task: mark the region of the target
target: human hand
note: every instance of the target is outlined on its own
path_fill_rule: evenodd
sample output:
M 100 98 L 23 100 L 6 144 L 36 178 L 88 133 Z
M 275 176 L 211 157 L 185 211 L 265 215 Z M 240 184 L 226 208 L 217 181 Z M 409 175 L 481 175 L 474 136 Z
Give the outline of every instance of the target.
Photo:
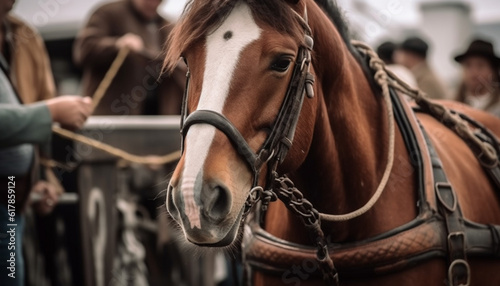
M 144 48 L 144 43 L 141 37 L 135 34 L 131 33 L 127 33 L 119 38 L 116 43 L 117 49 L 121 49 L 126 47 L 135 52 L 141 52 Z
M 39 181 L 32 187 L 32 192 L 41 199 L 36 201 L 33 205 L 34 210 L 41 215 L 46 215 L 52 212 L 54 208 L 58 201 L 59 195 L 55 186 L 48 182 L 44 181 Z
M 87 118 L 91 115 L 93 107 L 91 98 L 87 97 L 83 98 L 79 96 L 64 95 L 46 101 L 47 105 L 49 108 L 53 121 L 60 123 L 62 127 L 73 130 L 82 128 Z

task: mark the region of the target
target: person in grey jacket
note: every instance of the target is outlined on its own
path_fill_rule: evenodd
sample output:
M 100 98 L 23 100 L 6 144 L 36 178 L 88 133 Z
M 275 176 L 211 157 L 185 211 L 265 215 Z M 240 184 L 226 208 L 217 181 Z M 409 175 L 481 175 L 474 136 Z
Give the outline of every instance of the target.
M 24 286 L 24 264 L 22 252 L 22 236 L 24 225 L 23 210 L 31 191 L 42 193 L 42 203 L 38 203 L 38 208 L 41 213 L 47 213 L 51 211 L 57 201 L 57 193 L 54 186 L 44 181 L 36 181 L 32 175 L 35 163 L 35 149 L 34 145 L 45 146 L 49 145 L 52 134 L 52 122 L 58 122 L 63 127 L 70 129 L 80 129 L 92 111 L 92 102 L 90 98 L 83 98 L 79 96 L 62 96 L 31 104 L 23 105 L 4 68 L 0 68 L 0 184 L 1 188 L 0 195 L 0 268 L 9 272 L 4 275 L 0 276 L 0 285 Z M 11 243 L 13 234 L 15 243 Z
M 15 146 L 21 144 L 30 144 L 43 145 L 49 142 L 52 135 L 52 126 L 53 122 L 57 122 L 68 129 L 74 130 L 83 127 L 86 119 L 90 114 L 92 100 L 88 97 L 82 98 L 82 97 L 66 95 L 43 101 L 25 105 L 19 105 L 0 103 L 0 121 L 2 124 L 0 135 L 0 149 Z

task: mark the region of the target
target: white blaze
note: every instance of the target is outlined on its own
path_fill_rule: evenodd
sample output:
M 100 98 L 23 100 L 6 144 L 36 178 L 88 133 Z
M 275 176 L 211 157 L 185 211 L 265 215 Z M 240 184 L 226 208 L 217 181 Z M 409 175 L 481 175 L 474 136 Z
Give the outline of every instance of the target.
M 197 110 L 210 110 L 221 113 L 228 94 L 233 73 L 238 63 L 241 51 L 251 43 L 259 38 L 261 31 L 254 20 L 250 9 L 246 3 L 239 2 L 234 8 L 224 23 L 206 38 L 206 58 L 202 89 Z M 201 172 L 216 131 L 215 127 L 207 124 L 197 124 L 190 127 L 185 140 L 187 147 L 181 187 L 185 206 L 185 211 L 192 228 L 196 227 L 201 228 L 200 221 L 200 209 L 194 200 L 195 196 L 194 192 L 196 179 Z M 232 36 L 228 39 L 224 36 L 228 31 Z

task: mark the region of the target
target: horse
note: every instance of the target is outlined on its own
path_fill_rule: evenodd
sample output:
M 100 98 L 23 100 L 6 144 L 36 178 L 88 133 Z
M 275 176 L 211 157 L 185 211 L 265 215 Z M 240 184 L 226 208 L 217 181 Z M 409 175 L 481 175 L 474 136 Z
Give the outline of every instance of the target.
M 181 57 L 189 68 L 181 122 L 182 154 L 167 187 L 166 209 L 181 230 L 186 243 L 200 249 L 241 248 L 244 257 L 251 258 L 244 243 L 249 232 L 251 238 L 266 232 L 266 239 L 260 240 L 263 249 L 270 243 L 276 244 L 280 251 L 299 255 L 297 259 L 275 252 L 253 264 L 246 277 L 255 285 L 320 285 L 322 279 L 331 284 L 358 285 L 469 285 L 500 285 L 498 238 L 500 219 L 500 203 L 493 184 L 469 144 L 443 123 L 452 118 L 475 118 L 475 129 L 490 130 L 490 139 L 495 141 L 500 134 L 500 121 L 492 116 L 459 104 L 432 102 L 420 96 L 416 102 L 439 107 L 434 113 L 450 115 L 439 120 L 436 115 L 424 110 L 416 113 L 394 88 L 388 89 L 384 82 L 395 82 L 369 51 L 353 44 L 337 4 L 324 0 L 231 0 L 209 1 L 191 0 L 166 43 L 165 72 L 172 71 Z M 394 119 L 392 103 L 403 111 L 398 117 L 406 118 L 411 128 L 391 124 Z M 423 250 L 410 257 L 397 256 L 410 248 Z M 407 143 L 410 132 L 420 143 L 410 148 Z M 466 246 L 477 241 L 489 241 L 478 248 Z M 258 233 L 251 231 L 249 219 L 260 228 Z M 370 267 L 382 258 L 389 257 L 378 267 Z M 451 114 L 443 104 L 461 112 Z M 346 213 L 354 215 L 341 219 L 333 219 Z M 284 268 L 276 269 L 289 260 L 293 262 Z M 364 260 L 365 268 L 357 267 Z M 312 253 L 313 261 L 305 259 Z M 274 201 L 278 196 L 284 203 Z

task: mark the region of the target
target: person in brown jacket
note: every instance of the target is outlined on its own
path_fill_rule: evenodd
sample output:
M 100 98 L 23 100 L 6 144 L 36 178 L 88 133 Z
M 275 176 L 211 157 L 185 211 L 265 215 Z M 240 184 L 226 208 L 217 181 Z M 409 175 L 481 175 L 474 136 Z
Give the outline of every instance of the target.
M 428 64 L 427 59 L 428 44 L 420 38 L 416 37 L 411 37 L 402 42 L 396 53 L 395 58 L 396 63 L 403 65 L 410 70 L 416 79 L 418 88 L 425 92 L 430 98 L 437 99 L 443 99 L 447 97 L 447 93 L 443 85 L 437 76 Z
M 37 32 L 19 19 L 9 14 L 15 1 L 9 1 L 3 1 L 0 10 L 0 17 L 2 32 L 0 34 L 1 52 L 0 61 L 8 70 L 8 75 L 23 104 L 28 104 L 47 99 L 53 98 L 56 94 L 55 85 L 48 55 L 43 40 Z
M 162 48 L 171 29 L 171 25 L 155 12 L 163 0 L 122 0 L 103 5 L 92 14 L 86 25 L 80 32 L 74 44 L 74 61 L 83 68 L 82 88 L 84 96 L 92 96 L 101 82 L 120 49 L 127 47 L 130 51 L 99 105 L 95 109 L 94 114 L 99 115 L 180 114 L 185 78 L 181 72 L 169 78 L 165 77 L 160 77 L 162 65 Z

